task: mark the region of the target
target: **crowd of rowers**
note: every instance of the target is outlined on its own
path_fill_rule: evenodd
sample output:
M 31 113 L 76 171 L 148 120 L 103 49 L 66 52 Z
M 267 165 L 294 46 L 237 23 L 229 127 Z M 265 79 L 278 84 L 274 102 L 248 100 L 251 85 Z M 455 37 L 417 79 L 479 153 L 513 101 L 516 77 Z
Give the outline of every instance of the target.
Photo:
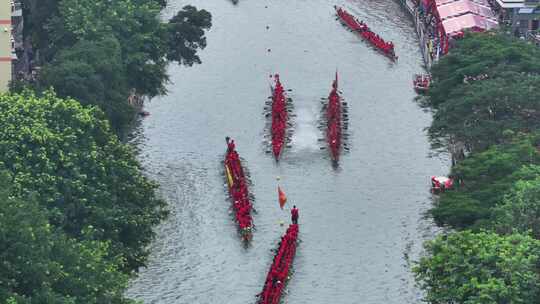
M 338 150 L 340 145 L 341 135 L 341 121 L 340 98 L 337 91 L 337 79 L 334 81 L 332 86 L 333 88 L 329 96 L 329 100 L 327 114 L 328 127 L 327 130 L 327 139 L 334 159 L 337 158 Z
M 280 300 L 286 282 L 289 278 L 292 264 L 296 251 L 297 241 L 299 229 L 298 222 L 298 210 L 295 205 L 291 211 L 292 221 L 293 222 L 288 228 L 284 236 L 282 237 L 267 276 L 263 290 L 258 296 L 259 297 L 258 304 L 278 304 Z
M 279 79 L 279 75 L 274 75 L 275 81 L 275 86 L 273 91 L 272 100 L 272 122 L 271 126 L 272 144 L 273 152 L 276 158 L 280 158 L 279 157 L 282 147 L 285 142 L 286 129 L 287 123 L 287 116 L 286 101 L 285 92 L 283 87 Z
M 291 217 L 292 223 L 288 228 L 285 234 L 280 241 L 262 291 L 258 296 L 258 303 L 263 304 L 278 304 L 291 271 L 293 261 L 295 256 L 299 229 L 298 225 L 299 211 L 295 205 L 291 210 Z M 226 136 L 227 147 L 227 151 L 225 159 L 225 167 L 229 191 L 236 214 L 236 219 L 246 241 L 251 240 L 251 233 L 252 221 L 250 212 L 252 208 L 247 187 L 244 173 L 239 156 L 235 149 L 235 142 Z M 284 206 L 280 203 L 282 208 Z
M 347 25 L 351 30 L 355 31 L 360 33 L 364 39 L 368 40 L 374 46 L 386 54 L 390 56 L 395 57 L 395 53 L 394 46 L 392 42 L 387 42 L 382 38 L 369 29 L 369 27 L 363 21 L 359 21 L 345 10 L 336 6 L 334 6 L 338 15 Z
M 226 139 L 228 147 L 225 162 L 229 187 L 229 192 L 233 202 L 233 206 L 235 213 L 236 220 L 242 233 L 245 235 L 251 233 L 252 223 L 252 219 L 251 215 L 252 205 L 249 196 L 246 179 L 240 160 L 239 156 L 235 149 L 235 142 L 228 137 Z

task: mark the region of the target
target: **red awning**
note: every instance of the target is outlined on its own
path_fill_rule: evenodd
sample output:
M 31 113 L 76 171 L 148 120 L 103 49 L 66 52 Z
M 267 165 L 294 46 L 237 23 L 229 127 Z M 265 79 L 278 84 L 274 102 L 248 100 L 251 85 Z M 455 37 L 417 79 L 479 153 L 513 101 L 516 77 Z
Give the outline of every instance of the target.
M 442 21 L 442 24 L 446 34 L 452 36 L 463 30 L 468 29 L 475 31 L 483 31 L 495 28 L 499 25 L 496 21 L 480 16 L 470 13 L 457 17 L 447 19 Z
M 496 18 L 490 8 L 470 1 L 471 0 L 460 0 L 451 2 L 437 7 L 438 12 L 441 19 L 444 20 L 449 18 L 456 17 L 470 13 L 495 20 Z

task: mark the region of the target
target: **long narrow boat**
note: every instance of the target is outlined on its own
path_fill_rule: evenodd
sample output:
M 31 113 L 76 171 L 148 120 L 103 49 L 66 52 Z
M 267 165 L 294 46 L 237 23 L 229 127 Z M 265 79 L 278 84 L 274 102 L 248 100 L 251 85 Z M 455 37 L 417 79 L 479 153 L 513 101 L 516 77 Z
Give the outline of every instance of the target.
M 272 151 L 277 162 L 281 155 L 284 146 L 285 146 L 286 141 L 287 119 L 288 121 L 287 108 L 285 90 L 282 85 L 279 78 L 278 73 L 274 77 L 275 84 L 272 90 L 272 105 L 271 109 L 272 113 L 271 134 L 272 138 Z
M 252 236 L 253 221 L 251 215 L 252 205 L 249 194 L 248 187 L 248 183 L 238 154 L 235 149 L 234 140 L 230 140 L 227 136 L 226 140 L 228 147 L 225 158 L 224 165 L 225 173 L 227 181 L 227 185 L 232 204 L 235 214 L 236 221 L 243 240 L 247 241 L 251 240 Z
M 299 229 L 298 224 L 291 224 L 282 238 L 278 249 L 266 278 L 265 284 L 262 291 L 259 295 L 258 304 L 279 304 L 285 286 L 290 276 L 291 268 L 296 252 Z
M 347 27 L 354 32 L 360 35 L 363 39 L 367 41 L 376 49 L 388 57 L 393 60 L 397 60 L 398 57 L 395 55 L 395 51 L 394 46 L 392 42 L 387 42 L 376 34 L 364 23 L 353 16 L 344 9 L 340 7 L 334 6 L 337 15 L 342 24 Z
M 342 129 L 341 120 L 342 116 L 341 99 L 338 92 L 338 76 L 336 71 L 336 77 L 333 83 L 331 92 L 328 98 L 328 102 L 326 114 L 327 122 L 327 141 L 331 156 L 333 161 L 337 163 L 338 162 L 341 149 L 342 133 Z

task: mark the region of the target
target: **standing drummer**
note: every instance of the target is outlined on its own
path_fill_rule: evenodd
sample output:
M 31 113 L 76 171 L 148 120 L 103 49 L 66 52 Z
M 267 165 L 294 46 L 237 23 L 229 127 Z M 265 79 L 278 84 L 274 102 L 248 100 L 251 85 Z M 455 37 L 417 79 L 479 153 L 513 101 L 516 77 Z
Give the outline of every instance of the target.
M 297 207 L 296 209 L 296 205 L 295 204 L 291 210 L 291 219 L 293 224 L 298 224 L 299 213 Z

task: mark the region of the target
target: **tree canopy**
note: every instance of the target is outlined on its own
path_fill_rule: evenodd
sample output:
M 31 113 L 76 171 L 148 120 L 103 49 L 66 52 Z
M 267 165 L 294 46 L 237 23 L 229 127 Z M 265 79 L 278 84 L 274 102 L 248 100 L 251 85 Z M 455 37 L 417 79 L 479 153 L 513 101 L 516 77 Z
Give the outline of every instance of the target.
M 26 304 L 51 303 L 70 304 L 132 303 L 134 301 L 123 299 L 123 290 L 127 283 L 128 275 L 118 271 L 118 262 L 108 257 L 108 243 L 88 240 L 79 242 L 69 238 L 63 233 L 50 225 L 47 216 L 47 211 L 40 206 L 32 196 L 24 199 L 11 196 L 11 176 L 6 172 L 0 172 L 0 261 L 0 299 L 1 303 Z
M 431 68 L 434 81 L 428 93 L 429 104 L 436 110 L 433 123 L 428 131 L 436 147 L 448 140 L 465 143 L 471 150 L 482 150 L 493 144 L 500 143 L 503 131 L 525 132 L 538 129 L 540 120 L 540 93 L 537 89 L 540 85 L 540 49 L 521 41 L 517 41 L 503 34 L 493 33 L 468 33 L 464 39 L 458 41 L 456 47 Z M 468 76 L 474 77 L 482 75 L 488 76 L 482 80 L 463 80 Z
M 211 27 L 211 14 L 204 10 L 199 10 L 192 6 L 186 6 L 167 22 L 160 21 L 160 10 L 166 5 L 164 0 L 119 0 L 113 1 L 49 0 L 41 6 L 34 0 L 24 1 L 30 28 L 36 28 L 33 41 L 41 54 L 43 69 L 37 83 L 32 86 L 41 92 L 52 86 L 60 96 L 76 98 L 85 104 L 97 105 L 106 113 L 114 128 L 119 134 L 133 116 L 133 107 L 127 103 L 128 95 L 132 92 L 142 96 L 152 97 L 166 93 L 165 85 L 168 80 L 167 65 L 169 61 L 175 61 L 179 64 L 188 66 L 202 62 L 196 51 L 206 47 L 205 31 Z
M 519 232 L 526 233 L 532 232 L 533 238 L 540 239 L 540 176 L 532 180 L 523 180 L 517 181 L 509 194 L 507 194 L 501 204 L 495 210 L 495 229 L 500 232 L 505 233 Z
M 430 303 L 448 304 L 457 303 L 469 304 L 518 303 L 526 304 L 539 303 L 540 295 L 540 279 L 537 266 L 540 262 L 540 242 L 528 236 L 517 234 L 503 236 L 488 232 L 473 233 L 469 231 L 464 231 L 441 236 L 426 244 L 426 249 L 428 256 L 422 258 L 414 269 L 417 279 L 426 293 L 426 300 Z
M 477 226 L 484 226 L 491 217 L 493 209 L 498 205 L 518 180 L 533 179 L 540 175 L 540 155 L 536 147 L 537 137 L 531 135 L 527 136 L 523 135 L 504 144 L 492 146 L 485 151 L 472 154 L 467 158 L 452 168 L 452 175 L 463 183 L 456 185 L 456 190 L 443 193 L 431 212 L 436 222 L 440 225 L 449 225 L 454 228 L 465 228 Z
M 455 47 L 432 68 L 433 82 L 427 97 L 427 103 L 434 111 L 434 119 L 428 133 L 434 147 L 446 149 L 454 154 L 464 147 L 458 162 L 453 165 L 451 175 L 456 181 L 454 190 L 441 193 L 430 212 L 438 225 L 458 229 L 444 234 L 425 244 L 427 257 L 422 258 L 415 269 L 417 280 L 426 293 L 426 302 L 439 304 L 521 303 L 539 303 L 540 273 L 539 251 L 540 225 L 540 136 L 540 92 L 540 49 L 501 33 L 489 32 L 485 33 L 468 33 Z
M 156 197 L 156 185 L 144 177 L 130 147 L 121 143 L 111 130 L 101 111 L 95 107 L 84 107 L 73 99 L 61 99 L 50 91 L 40 98 L 29 91 L 22 94 L 0 94 L 0 140 L 0 163 L 13 175 L 14 185 L 13 195 L 24 196 L 34 194 L 38 203 L 48 210 L 49 219 L 52 225 L 61 229 L 68 235 L 80 239 L 92 239 L 110 242 L 110 256 L 123 258 L 122 267 L 128 271 L 143 265 L 147 254 L 145 247 L 153 237 L 152 227 L 164 217 L 164 202 Z
M 115 129 L 119 129 L 129 123 L 134 113 L 133 109 L 125 98 L 129 93 L 125 67 L 122 62 L 120 45 L 117 39 L 113 37 L 106 37 L 99 41 L 90 41 L 82 40 L 78 42 L 71 48 L 61 50 L 52 62 L 44 66 L 40 85 L 44 88 L 54 87 L 60 96 L 69 96 L 89 105 L 97 105 L 106 113 Z

